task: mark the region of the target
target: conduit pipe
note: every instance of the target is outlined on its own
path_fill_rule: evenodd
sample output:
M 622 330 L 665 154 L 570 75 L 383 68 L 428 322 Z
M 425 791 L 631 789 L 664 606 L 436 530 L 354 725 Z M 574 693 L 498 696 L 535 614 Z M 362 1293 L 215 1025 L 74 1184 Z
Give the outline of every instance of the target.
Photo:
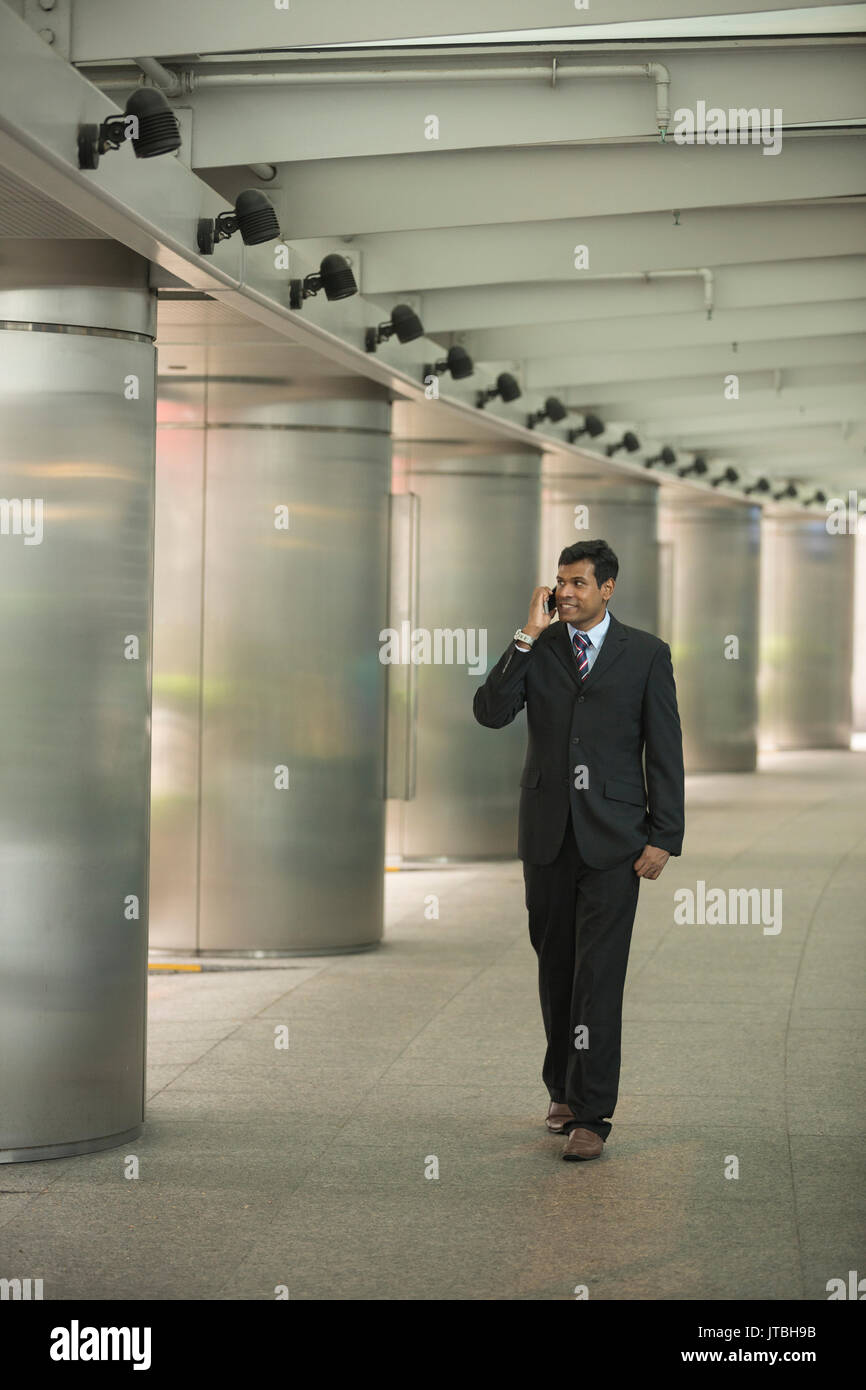
M 199 73 L 188 67 L 173 73 L 151 58 L 138 58 L 134 60 L 148 79 L 168 96 L 191 94 L 201 89 L 260 86 L 292 86 L 528 80 L 542 78 L 554 89 L 560 80 L 574 78 L 623 78 L 642 77 L 656 84 L 656 124 L 663 142 L 672 120 L 669 102 L 671 76 L 668 68 L 660 62 L 620 65 L 570 65 L 554 57 L 549 65 L 534 64 L 517 67 L 436 68 L 373 68 L 369 70 L 323 71 L 316 69 L 312 71 Z M 96 84 L 103 90 L 128 89 L 130 82 L 122 78 L 109 78 Z M 141 79 L 138 85 L 147 85 Z
M 153 85 L 163 90 L 165 94 L 180 95 L 180 89 L 178 75 L 166 68 L 155 59 L 147 57 L 135 57 L 134 61 L 144 75 L 150 79 Z
M 699 268 L 637 272 L 620 272 L 585 276 L 580 279 L 592 281 L 627 280 L 640 280 L 647 282 L 662 278 L 680 278 L 701 277 L 704 282 L 704 302 L 708 320 L 712 318 L 714 306 L 714 290 L 715 280 L 712 268 Z

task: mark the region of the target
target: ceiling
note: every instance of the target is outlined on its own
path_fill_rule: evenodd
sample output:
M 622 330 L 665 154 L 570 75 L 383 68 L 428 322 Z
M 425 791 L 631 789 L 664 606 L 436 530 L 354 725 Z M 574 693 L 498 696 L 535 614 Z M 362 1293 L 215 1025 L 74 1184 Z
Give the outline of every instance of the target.
M 564 6 L 468 1 L 438 6 L 440 21 L 461 19 L 456 32 L 430 33 L 435 6 L 377 4 L 366 44 L 356 35 L 358 8 L 336 0 L 319 28 L 304 16 L 283 26 L 281 44 L 259 42 L 278 31 L 203 4 L 184 6 L 182 22 L 159 0 L 144 8 L 130 0 L 79 0 L 78 68 L 119 102 L 140 76 L 131 53 L 154 54 L 184 90 L 171 99 L 191 112 L 191 167 L 230 201 L 242 187 L 261 186 L 275 200 L 286 240 L 311 258 L 350 248 L 362 294 L 388 310 L 399 301 L 413 304 L 432 340 L 464 346 L 487 374 L 514 370 L 527 390 L 559 396 L 573 414 L 592 410 L 609 425 L 597 448 L 633 429 L 648 453 L 665 444 L 749 475 L 839 490 L 860 485 L 866 451 L 866 144 L 864 138 L 864 5 L 791 6 L 687 0 L 611 0 L 581 28 L 522 31 L 514 20 L 540 22 Z M 761 144 L 681 144 L 674 141 L 672 117 L 660 137 L 658 69 L 639 70 L 660 63 L 670 74 L 670 111 L 766 109 L 771 121 Z M 335 45 L 330 25 L 337 10 L 346 14 L 346 46 Z M 580 75 L 585 67 L 633 70 Z M 191 328 L 175 314 L 170 332 Z

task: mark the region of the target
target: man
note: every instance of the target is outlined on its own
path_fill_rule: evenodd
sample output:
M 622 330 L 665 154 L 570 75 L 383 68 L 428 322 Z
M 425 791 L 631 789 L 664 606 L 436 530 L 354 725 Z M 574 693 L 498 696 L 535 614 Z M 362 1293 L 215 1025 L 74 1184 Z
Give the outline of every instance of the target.
M 503 728 L 526 706 L 529 745 L 521 780 L 518 852 L 523 861 L 530 939 L 538 957 L 540 1000 L 548 1045 L 542 1075 L 549 1093 L 548 1130 L 568 1136 L 563 1158 L 578 1161 L 598 1157 L 610 1132 L 619 1083 L 622 1002 L 628 955 L 641 878 L 657 879 L 670 855 L 680 855 L 684 831 L 684 782 L 681 729 L 669 646 L 652 634 L 620 623 L 608 610 L 619 569 L 617 557 L 603 539 L 570 545 L 560 556 L 555 592 L 542 585 L 533 591 L 528 620 L 474 696 L 476 720 L 488 728 Z

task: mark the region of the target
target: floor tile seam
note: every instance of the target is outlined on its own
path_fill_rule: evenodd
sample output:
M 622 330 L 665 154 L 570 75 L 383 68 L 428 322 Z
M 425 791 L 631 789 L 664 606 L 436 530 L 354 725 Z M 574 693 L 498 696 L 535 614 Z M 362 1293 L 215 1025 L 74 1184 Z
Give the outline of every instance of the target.
M 400 1059 L 405 1051 L 405 1047 L 386 1068 L 384 1072 L 371 1081 L 370 1085 L 365 1089 L 360 1091 L 354 1106 L 346 1115 L 344 1121 L 334 1131 L 332 1138 L 336 1139 L 342 1131 L 350 1122 L 354 1118 L 355 1112 L 375 1087 L 379 1085 L 383 1078 Z M 445 1000 L 441 1008 L 471 984 L 486 967 L 480 967 L 471 977 L 455 990 L 448 1000 Z M 407 1042 L 407 1046 L 422 1033 L 429 1023 L 429 1018 L 412 1036 Z M 305 1179 L 311 1163 L 301 1176 L 301 1184 Z
M 271 1217 L 272 1227 L 284 1214 L 289 1215 L 292 1201 L 296 1198 L 308 1175 L 313 1163 L 319 1160 L 327 1147 L 327 1141 L 324 1141 L 321 1148 L 311 1161 L 290 1185 L 290 1189 L 284 1194 L 284 1198 L 278 1210 Z M 262 1248 L 262 1242 L 254 1237 L 250 1246 L 242 1258 L 234 1268 L 231 1275 L 220 1286 L 217 1297 L 221 1294 L 227 1285 L 250 1255 L 255 1253 L 257 1249 Z
M 196 1058 L 185 1064 L 177 1063 L 157 1063 L 156 1065 L 182 1066 L 176 1077 L 168 1081 L 155 1092 L 146 1098 L 144 1109 L 145 1113 L 148 1105 L 169 1086 L 182 1077 L 189 1067 L 196 1065 L 206 1057 L 218 1046 L 232 1037 L 238 1030 L 244 1026 L 244 1022 L 240 1022 L 222 1037 L 213 1040 L 212 1045 Z M 148 1037 L 152 1036 L 150 1026 L 148 1026 Z M 144 1063 L 147 1071 L 147 1056 Z
M 485 965 L 477 968 L 468 980 L 466 980 L 454 990 L 448 998 L 444 1000 L 413 1034 L 406 1041 L 404 1046 L 388 1065 L 386 1072 L 391 1070 L 405 1055 L 407 1050 L 417 1038 L 419 1038 L 437 1016 L 462 993 L 472 985 L 489 967 Z M 376 1082 L 381 1081 L 382 1077 L 378 1077 Z

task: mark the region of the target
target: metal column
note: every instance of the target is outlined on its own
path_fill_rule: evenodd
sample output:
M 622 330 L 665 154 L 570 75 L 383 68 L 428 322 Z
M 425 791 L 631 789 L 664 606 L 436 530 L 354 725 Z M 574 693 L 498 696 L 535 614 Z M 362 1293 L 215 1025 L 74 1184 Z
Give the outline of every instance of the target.
M 0 269 L 0 585 L 4 660 L 0 669 L 0 894 L 0 1161 L 34 1160 L 114 1147 L 140 1134 L 143 1118 L 148 888 L 152 548 L 154 461 L 154 306 L 147 285 L 147 263 L 109 241 L 6 241 Z
M 825 517 L 765 515 L 763 522 L 761 605 L 761 643 L 760 718 L 761 746 L 768 749 L 849 748 L 851 739 L 855 542 L 854 534 L 828 534 Z
M 379 659 L 379 634 L 386 620 L 390 407 L 377 388 L 360 379 L 289 380 L 252 371 L 248 360 L 243 375 L 160 381 L 155 660 L 152 944 L 170 951 L 234 954 L 316 954 L 374 946 L 381 939 L 383 898 L 385 670 Z M 272 371 L 279 353 L 263 351 Z
M 538 453 L 531 449 L 504 453 L 500 443 L 408 440 L 396 421 L 411 421 L 414 415 L 407 406 L 395 409 L 394 487 L 420 497 L 417 630 L 430 635 L 430 659 L 418 664 L 415 794 L 411 800 L 389 802 L 388 853 L 407 858 L 513 858 L 516 853 L 517 790 L 527 734 L 522 716 L 506 729 L 491 731 L 479 727 L 472 714 L 473 694 L 509 642 L 517 626 L 526 621 L 532 589 L 546 578 L 538 559 L 540 482 Z M 470 658 L 485 643 L 483 670 Z
M 759 618 L 760 510 L 757 506 L 669 490 L 659 507 L 660 538 L 670 546 L 672 591 L 671 647 L 683 734 L 686 773 L 755 770 L 757 758 L 757 687 Z

